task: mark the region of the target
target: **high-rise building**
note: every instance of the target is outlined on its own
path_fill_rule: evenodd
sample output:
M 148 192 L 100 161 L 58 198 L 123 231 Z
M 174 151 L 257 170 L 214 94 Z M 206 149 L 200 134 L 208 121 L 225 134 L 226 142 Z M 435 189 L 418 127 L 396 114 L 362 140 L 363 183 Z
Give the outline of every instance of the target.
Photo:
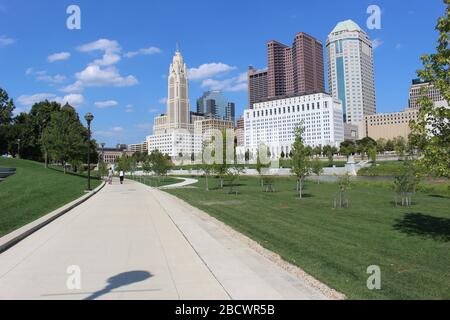
M 193 122 L 204 118 L 190 112 L 190 107 L 188 90 L 187 69 L 182 56 L 178 49 L 177 49 L 169 69 L 168 88 L 167 113 L 159 116 L 154 119 L 153 134 L 147 138 L 148 148 L 149 153 L 154 150 L 157 150 L 172 157 L 176 157 L 180 155 L 189 156 L 195 152 L 199 152 L 201 147 L 196 141 L 194 135 L 194 127 Z
M 254 104 L 266 100 L 268 96 L 268 69 L 261 70 L 257 70 L 250 66 L 248 70 L 248 86 L 249 104 L 249 108 L 252 109 Z
M 272 158 L 279 158 L 281 154 L 289 155 L 295 140 L 295 129 L 301 124 L 304 128 L 304 132 L 303 137 L 306 144 L 313 147 L 329 145 L 339 147 L 340 143 L 344 141 L 344 127 L 341 101 L 323 93 L 277 99 L 255 104 L 253 109 L 244 110 L 244 137 L 245 151 L 249 150 L 251 154 L 255 156 L 261 143 L 265 144 L 270 152 Z
M 197 100 L 197 113 L 202 114 L 207 118 L 211 119 L 224 120 L 234 122 L 235 116 L 235 104 L 229 101 L 222 95 L 220 91 L 211 91 L 203 93 L 205 94 Z
M 423 81 L 419 79 L 414 79 L 410 88 L 409 95 L 409 109 L 420 109 L 419 99 L 425 96 L 431 99 L 436 107 L 449 107 L 448 103 L 443 97 L 438 88 L 435 87 L 432 83 Z
M 169 127 L 174 128 L 183 128 L 187 129 L 189 127 L 190 119 L 190 108 L 187 75 L 187 69 L 182 56 L 178 49 L 177 49 L 171 65 L 170 65 L 168 81 L 167 117 Z
M 376 113 L 376 105 L 375 90 L 374 73 L 373 50 L 372 43 L 368 36 L 352 19 L 338 23 L 337 25 L 328 36 L 327 43 L 327 54 L 328 72 L 329 90 L 332 96 L 340 99 L 343 103 L 344 121 L 351 124 L 360 125 L 364 122 L 365 116 L 371 115 Z
M 321 42 L 308 34 L 300 32 L 295 37 L 292 47 L 283 44 L 273 40 L 268 42 L 268 98 L 288 96 L 293 96 L 325 92 L 324 75 L 323 46 Z

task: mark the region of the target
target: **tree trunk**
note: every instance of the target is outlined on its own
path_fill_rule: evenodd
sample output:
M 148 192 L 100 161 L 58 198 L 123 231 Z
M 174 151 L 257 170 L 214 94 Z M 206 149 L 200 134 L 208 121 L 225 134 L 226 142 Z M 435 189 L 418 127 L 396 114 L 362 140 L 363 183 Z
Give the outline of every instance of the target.
M 46 150 L 45 153 L 45 168 L 48 169 L 48 154 Z
M 299 181 L 299 198 L 302 199 L 303 184 L 303 180 L 301 178 Z
M 207 174 L 206 176 L 205 174 L 206 184 L 206 191 L 209 191 L 208 178 Z
M 67 162 L 63 161 L 63 166 L 64 174 L 66 174 L 66 163 Z

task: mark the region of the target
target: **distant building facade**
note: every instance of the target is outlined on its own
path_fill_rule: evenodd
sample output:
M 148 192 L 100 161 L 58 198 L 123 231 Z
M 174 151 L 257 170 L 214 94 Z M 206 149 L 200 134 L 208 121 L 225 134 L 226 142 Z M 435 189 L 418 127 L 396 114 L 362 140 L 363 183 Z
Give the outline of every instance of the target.
M 249 108 L 252 109 L 254 104 L 260 102 L 265 101 L 268 96 L 268 69 L 261 70 L 257 70 L 250 66 L 248 70 L 248 90 Z
M 147 154 L 148 152 L 148 146 L 147 142 L 141 142 L 143 143 L 136 144 L 132 144 L 128 145 L 127 151 L 134 153 L 140 153 Z
M 323 93 L 271 100 L 255 104 L 253 109 L 248 109 L 244 111 L 244 117 L 245 139 L 244 137 L 245 150 L 255 155 L 261 143 L 265 144 L 268 148 L 272 158 L 279 158 L 282 153 L 288 156 L 292 149 L 292 145 L 295 140 L 295 130 L 299 125 L 303 126 L 305 130 L 303 136 L 306 144 L 313 147 L 329 145 L 339 147 L 340 143 L 344 141 L 344 128 L 342 106 L 341 101 Z
M 290 47 L 274 40 L 268 42 L 268 98 L 309 94 L 325 92 L 324 75 L 324 67 L 323 46 L 321 42 L 308 34 L 300 32 L 295 37 L 292 47 Z
M 431 83 L 422 81 L 419 79 L 414 79 L 410 88 L 409 95 L 409 109 L 420 109 L 419 99 L 425 96 L 431 99 L 436 107 L 449 107 L 448 103 L 443 97 L 438 88 L 437 88 Z
M 418 121 L 419 110 L 415 109 L 406 109 L 405 111 L 389 113 L 380 113 L 373 115 L 366 116 L 364 124 L 365 136 L 369 137 L 375 140 L 382 139 L 391 140 L 400 136 L 407 139 L 411 132 L 410 125 L 411 121 Z
M 234 122 L 235 118 L 235 105 L 233 102 L 229 102 L 222 94 L 220 91 L 211 91 L 203 93 L 205 94 L 197 100 L 197 114 L 203 114 L 205 118 L 223 120 Z
M 245 121 L 244 117 L 240 117 L 237 121 L 237 125 L 235 129 L 236 144 L 238 147 L 242 147 L 245 146 Z
M 329 89 L 332 96 L 341 100 L 343 104 L 344 120 L 347 123 L 360 125 L 364 122 L 365 116 L 371 115 L 376 113 L 376 103 L 374 73 L 373 50 L 372 43 L 367 34 L 353 21 L 349 20 L 338 23 L 337 25 L 329 35 L 327 39 L 327 57 Z

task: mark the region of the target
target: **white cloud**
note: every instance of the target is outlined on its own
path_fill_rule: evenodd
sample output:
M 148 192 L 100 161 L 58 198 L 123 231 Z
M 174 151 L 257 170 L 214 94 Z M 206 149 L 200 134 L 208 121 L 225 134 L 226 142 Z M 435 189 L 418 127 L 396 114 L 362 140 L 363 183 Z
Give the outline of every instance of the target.
M 56 96 L 55 94 L 45 93 L 37 93 L 39 94 L 29 95 L 22 95 L 18 97 L 17 102 L 21 105 L 25 107 L 30 107 L 34 104 L 45 100 L 53 100 Z
M 144 48 L 140 49 L 137 51 L 132 51 L 125 54 L 125 57 L 130 58 L 132 58 L 138 55 L 151 55 L 161 53 L 161 49 L 156 47 L 151 47 L 147 48 Z
M 117 137 L 122 136 L 125 130 L 121 127 L 117 126 L 118 127 L 113 127 L 107 130 L 102 131 L 98 131 L 94 132 L 94 136 L 102 137 L 104 138 L 113 137 Z
M 210 90 L 216 90 L 230 92 L 238 92 L 247 91 L 248 87 L 247 80 L 247 74 L 242 72 L 239 76 L 227 79 L 222 80 L 210 79 L 206 79 L 202 81 L 201 88 L 207 88 Z
M 236 67 L 230 66 L 226 64 L 222 63 L 207 63 L 209 64 L 204 64 L 200 66 L 197 68 L 192 68 L 188 70 L 188 76 L 190 80 L 200 80 L 219 75 L 236 69 Z
M 141 124 L 137 124 L 136 127 L 137 128 L 141 130 L 147 131 L 151 131 L 153 126 L 151 123 L 143 123 Z
M 377 38 L 372 41 L 372 45 L 373 49 L 376 49 L 380 47 L 383 43 L 383 41 L 379 38 Z
M 117 41 L 113 40 L 105 39 L 99 39 L 99 40 L 89 43 L 83 45 L 77 48 L 78 51 L 86 53 L 96 51 L 103 51 L 104 53 L 102 59 L 97 59 L 92 62 L 91 65 L 108 66 L 118 63 L 121 59 L 120 53 L 122 49 Z
M 120 75 L 118 70 L 114 67 L 102 68 L 97 65 L 89 65 L 87 68 L 80 72 L 75 75 L 77 80 L 75 83 L 64 88 L 60 91 L 67 92 L 78 92 L 82 91 L 86 87 L 102 87 L 106 86 L 121 87 L 127 87 L 137 85 L 139 82 L 135 77 L 131 75 L 124 77 Z
M 6 46 L 14 44 L 16 41 L 15 39 L 8 37 L 4 35 L 1 35 L 0 38 L 0 47 L 6 47 Z
M 58 97 L 54 100 L 62 105 L 63 105 L 67 103 L 73 107 L 78 107 L 84 103 L 84 96 L 80 94 L 70 94 L 60 98 Z
M 160 98 L 158 102 L 161 104 L 165 105 L 166 103 L 167 105 L 167 98 L 165 97 L 161 98 Z
M 33 72 L 33 68 L 27 68 L 25 72 L 25 76 L 26 74 L 27 76 L 32 74 Z
M 63 105 L 67 102 L 74 107 L 78 107 L 84 103 L 84 99 L 83 95 L 77 94 L 70 94 L 63 97 L 58 97 L 57 95 L 49 93 L 39 93 L 38 94 L 28 95 L 24 95 L 20 96 L 17 100 L 19 104 L 29 110 L 30 107 L 36 103 L 47 100 L 51 101 L 55 101 Z
M 400 49 L 404 46 L 400 43 L 397 43 L 395 47 L 395 49 L 399 50 Z
M 134 106 L 130 104 L 128 104 L 125 108 L 125 112 L 127 113 L 131 113 L 134 112 Z
M 114 107 L 118 105 L 118 102 L 114 100 L 109 100 L 107 101 L 102 101 L 96 102 L 94 103 L 96 107 L 102 109 L 107 108 Z
M 121 76 L 118 69 L 114 65 L 118 63 L 121 59 L 120 53 L 122 49 L 116 40 L 100 39 L 99 40 L 85 44 L 77 48 L 80 52 L 88 53 L 95 51 L 104 51 L 104 55 L 101 59 L 97 59 L 92 62 L 83 70 L 75 74 L 76 82 L 61 89 L 61 91 L 70 93 L 83 91 L 87 87 L 102 87 L 106 86 L 119 87 L 127 87 L 136 85 L 140 82 L 133 75 L 125 76 Z
M 68 52 L 59 52 L 61 53 L 56 53 L 51 55 L 47 57 L 48 62 L 52 63 L 57 61 L 61 61 L 68 60 L 71 56 L 72 55 Z
M 118 42 L 114 40 L 104 39 L 99 39 L 99 40 L 82 45 L 77 48 L 80 52 L 102 51 L 119 51 L 122 49 L 121 48 Z
M 149 113 L 160 113 L 161 112 L 160 109 L 156 108 L 150 108 L 149 111 Z
M 53 76 L 52 75 L 48 75 L 47 71 L 39 71 L 35 73 L 36 75 L 36 80 L 39 81 L 47 82 L 53 84 L 60 84 L 66 81 L 67 78 L 63 75 L 58 74 Z

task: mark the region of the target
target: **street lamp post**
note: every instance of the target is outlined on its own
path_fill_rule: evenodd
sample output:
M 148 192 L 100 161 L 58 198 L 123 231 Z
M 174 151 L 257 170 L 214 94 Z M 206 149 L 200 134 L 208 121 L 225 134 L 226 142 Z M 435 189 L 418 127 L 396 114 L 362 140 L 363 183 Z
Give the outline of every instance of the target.
M 17 158 L 20 159 L 20 145 L 21 139 L 17 139 L 18 149 Z
M 102 172 L 101 175 L 103 179 L 103 172 L 105 163 L 104 154 L 104 148 L 106 144 L 105 143 L 101 143 L 102 150 L 101 161 L 101 168 Z
M 94 117 L 91 113 L 87 113 L 85 116 L 85 120 L 87 121 L 88 127 L 88 187 L 87 191 L 91 191 L 91 180 L 90 182 L 91 176 L 91 170 L 90 155 L 91 137 L 91 122 L 93 121 Z

